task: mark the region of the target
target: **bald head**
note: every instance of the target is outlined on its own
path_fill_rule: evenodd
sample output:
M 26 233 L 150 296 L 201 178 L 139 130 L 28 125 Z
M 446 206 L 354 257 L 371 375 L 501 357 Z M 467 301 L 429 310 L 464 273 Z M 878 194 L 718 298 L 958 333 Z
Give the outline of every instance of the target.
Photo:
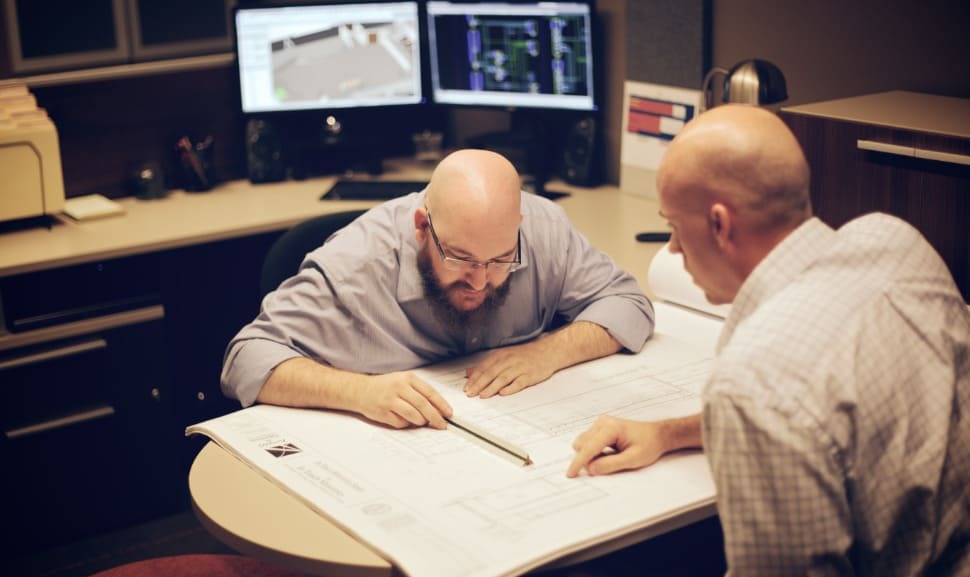
M 689 209 L 705 210 L 712 202 L 724 203 L 736 211 L 741 222 L 755 231 L 793 228 L 811 216 L 809 193 L 809 169 L 799 144 L 784 122 L 772 112 L 751 105 L 727 104 L 709 110 L 691 121 L 673 141 L 664 156 L 658 175 L 658 188 L 672 196 L 671 200 Z
M 433 173 L 426 192 L 426 205 L 434 220 L 435 227 L 447 231 L 454 242 L 464 246 L 484 245 L 488 247 L 514 244 L 520 220 L 520 179 L 516 170 L 509 161 L 497 153 L 475 149 L 466 149 L 451 153 L 440 162 Z

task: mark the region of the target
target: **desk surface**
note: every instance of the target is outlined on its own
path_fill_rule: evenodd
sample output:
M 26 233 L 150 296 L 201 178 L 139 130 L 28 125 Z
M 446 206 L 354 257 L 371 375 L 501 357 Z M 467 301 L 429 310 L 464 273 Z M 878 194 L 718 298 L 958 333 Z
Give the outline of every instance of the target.
M 970 103 L 967 99 L 896 90 L 886 92 L 845 98 L 781 108 L 785 112 L 915 131 L 932 133 L 960 138 L 970 138 Z
M 343 531 L 251 469 L 244 463 L 214 443 L 208 442 L 196 457 L 189 474 L 189 485 L 195 515 L 209 532 L 236 550 L 313 575 L 331 575 L 335 577 L 372 577 L 392 575 L 392 565 Z
M 374 206 L 375 201 L 320 201 L 319 197 L 333 184 L 335 177 L 255 185 L 242 179 L 224 183 L 207 192 L 191 193 L 175 190 L 162 199 L 144 200 L 128 197 L 118 201 L 126 211 L 124 215 L 80 222 L 63 215 L 56 215 L 50 230 L 41 226 L 0 235 L 0 277 L 111 258 L 128 256 L 269 232 L 283 230 L 319 214 Z M 381 178 L 423 179 L 430 175 L 430 168 L 402 164 L 391 167 Z
M 391 564 L 325 518 L 316 513 L 296 498 L 285 492 L 215 443 L 208 442 L 194 460 L 189 475 L 189 485 L 194 513 L 206 530 L 236 550 L 307 574 L 331 577 L 388 577 L 399 574 Z M 691 510 L 673 511 L 666 517 L 639 531 L 602 543 L 591 549 L 568 555 L 550 564 L 546 568 L 572 565 L 615 551 L 715 515 L 717 506 L 712 502 Z

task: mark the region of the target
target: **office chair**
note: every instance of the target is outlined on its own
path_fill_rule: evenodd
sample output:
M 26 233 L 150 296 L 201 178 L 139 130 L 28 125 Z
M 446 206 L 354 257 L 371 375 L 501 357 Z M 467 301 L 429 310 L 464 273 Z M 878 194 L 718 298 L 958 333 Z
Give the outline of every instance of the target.
M 323 244 L 333 233 L 347 225 L 367 210 L 350 210 L 341 212 L 321 215 L 300 223 L 287 231 L 274 242 L 264 259 L 260 277 L 260 294 L 261 298 L 278 287 L 286 279 L 296 274 L 306 254 Z

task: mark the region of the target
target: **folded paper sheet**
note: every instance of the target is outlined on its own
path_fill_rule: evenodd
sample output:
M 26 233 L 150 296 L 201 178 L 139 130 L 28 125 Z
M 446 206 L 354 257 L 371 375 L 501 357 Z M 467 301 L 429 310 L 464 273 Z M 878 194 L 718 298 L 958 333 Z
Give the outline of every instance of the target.
M 698 311 L 722 319 L 726 318 L 727 314 L 730 309 L 730 305 L 714 305 L 707 300 L 702 290 L 694 284 L 691 276 L 684 268 L 683 259 L 680 254 L 674 254 L 669 251 L 669 243 L 662 246 L 651 262 L 648 271 L 647 283 L 650 290 L 659 300 Z

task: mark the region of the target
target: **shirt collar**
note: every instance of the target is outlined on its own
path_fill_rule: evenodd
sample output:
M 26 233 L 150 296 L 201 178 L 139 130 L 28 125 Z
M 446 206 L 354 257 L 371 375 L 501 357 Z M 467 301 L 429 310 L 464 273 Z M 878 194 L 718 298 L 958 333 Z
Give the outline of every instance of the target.
M 736 296 L 726 319 L 716 349 L 718 353 L 726 346 L 737 326 L 748 317 L 765 301 L 788 285 L 821 256 L 834 239 L 836 232 L 816 217 L 812 217 L 800 225 L 782 240 L 755 268 L 743 283 Z

